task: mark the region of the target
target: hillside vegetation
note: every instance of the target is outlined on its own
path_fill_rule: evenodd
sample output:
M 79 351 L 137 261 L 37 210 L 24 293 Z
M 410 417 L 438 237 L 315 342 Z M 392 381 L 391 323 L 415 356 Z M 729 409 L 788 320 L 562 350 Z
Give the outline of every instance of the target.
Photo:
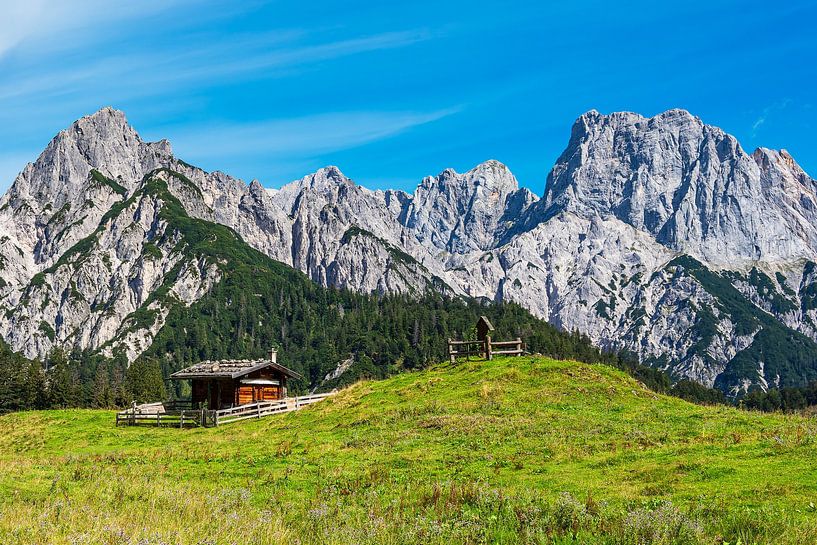
M 0 543 L 173 543 L 459 543 L 748 544 L 817 542 L 817 465 L 817 421 L 801 417 L 752 413 L 725 407 L 703 407 L 651 392 L 624 373 L 608 366 L 529 357 L 442 365 L 351 386 L 334 397 L 299 412 L 212 429 L 115 428 L 111 411 L 73 410 L 15 413 L 0 417 Z
M 79 279 L 87 263 L 110 261 L 110 249 L 99 241 L 99 233 L 112 230 L 109 222 L 125 218 L 123 225 L 138 224 L 137 203 L 146 202 L 165 226 L 148 234 L 139 261 L 152 261 L 164 251 L 175 256 L 167 265 L 162 284 L 127 317 L 117 339 L 156 324 L 162 307 L 169 310 L 153 338 L 148 338 L 135 367 L 149 366 L 165 377 L 182 368 L 207 359 L 261 358 L 274 346 L 279 347 L 283 364 L 305 376 L 289 386 L 296 393 L 318 388 L 330 389 L 366 378 L 382 378 L 400 371 L 421 368 L 446 357 L 447 337 L 464 338 L 472 334 L 479 315 L 487 315 L 496 328 L 495 339 L 523 337 L 529 350 L 554 357 L 625 364 L 656 388 L 669 388 L 669 382 L 661 372 L 639 366 L 622 355 L 603 353 L 585 336 L 561 331 L 514 303 L 492 303 L 433 292 L 398 295 L 364 294 L 320 286 L 303 273 L 273 259 L 249 246 L 231 228 L 191 217 L 168 188 L 167 179 L 192 186 L 186 177 L 168 169 L 149 174 L 141 187 L 126 200 L 113 206 L 93 233 L 70 248 L 46 274 L 65 269 Z M 59 370 L 48 380 L 23 359 L 13 355 L 0 338 L 0 369 L 8 380 L 9 388 L 0 387 L 0 411 L 73 407 L 105 407 L 128 405 L 132 399 L 142 402 L 158 400 L 128 386 L 128 360 L 124 344 L 110 341 L 113 358 L 104 357 L 102 347 L 95 352 L 72 349 L 73 338 L 52 351 L 46 361 L 48 368 Z M 190 305 L 179 300 L 172 289 L 193 263 L 209 263 L 218 269 L 218 281 Z M 324 383 L 324 379 L 342 361 L 353 358 L 351 369 L 336 379 Z M 38 290 L 49 291 L 54 278 L 41 276 L 25 295 L 32 298 Z M 168 394 L 183 398 L 190 394 L 167 382 Z M 46 384 L 63 383 L 58 396 L 45 390 Z M 92 303 L 100 310 L 114 303 Z M 59 297 L 70 297 L 70 290 Z

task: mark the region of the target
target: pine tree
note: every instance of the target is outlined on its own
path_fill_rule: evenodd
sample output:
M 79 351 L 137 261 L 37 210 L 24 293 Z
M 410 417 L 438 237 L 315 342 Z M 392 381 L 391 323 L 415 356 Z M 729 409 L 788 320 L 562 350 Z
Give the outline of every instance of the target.
M 157 359 L 150 358 L 144 358 L 136 361 L 129 367 L 125 374 L 125 389 L 131 400 L 140 403 L 162 401 L 166 399 L 167 394 L 160 365 Z
M 36 361 L 31 361 L 25 367 L 25 380 L 22 385 L 23 389 L 23 400 L 26 409 L 37 409 L 39 410 L 47 408 L 49 403 L 48 394 L 46 386 L 46 377 L 45 372 L 40 363 Z
M 113 405 L 117 407 L 126 407 L 130 402 L 130 400 L 124 384 L 124 374 L 121 366 L 115 365 L 113 371 L 112 387 L 113 397 Z
M 14 355 L 10 352 L 4 350 L 0 357 L 0 413 L 18 410 L 24 408 L 21 393 L 20 367 Z
M 114 404 L 114 393 L 111 384 L 107 366 L 103 364 L 98 365 L 95 373 L 92 394 L 93 405 L 98 408 L 111 408 Z
M 61 350 L 57 350 L 49 357 L 48 396 L 50 406 L 56 408 L 64 408 L 77 407 L 81 405 L 82 389 L 78 370 L 73 362 L 69 361 Z

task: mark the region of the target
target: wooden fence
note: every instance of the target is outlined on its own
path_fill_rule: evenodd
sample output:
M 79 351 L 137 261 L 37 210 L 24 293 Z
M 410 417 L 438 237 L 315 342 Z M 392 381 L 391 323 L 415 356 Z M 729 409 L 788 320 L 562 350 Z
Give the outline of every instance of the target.
M 473 355 L 490 360 L 496 355 L 522 355 L 525 351 L 525 346 L 521 338 L 511 341 L 492 341 L 489 335 L 483 340 L 458 341 L 448 338 L 448 349 L 450 361 L 454 363 L 457 357 L 465 356 L 467 360 Z
M 260 418 L 265 416 L 297 410 L 305 406 L 322 400 L 334 394 L 332 393 L 316 394 L 291 398 L 287 398 L 282 400 L 260 402 L 214 411 L 214 426 L 254 418 Z
M 190 406 L 190 402 L 161 402 L 138 405 L 134 405 L 129 409 L 116 413 L 116 425 L 136 425 L 143 424 L 174 427 L 212 427 L 253 418 L 257 419 L 266 416 L 297 410 L 305 406 L 322 400 L 334 394 L 335 393 L 316 394 L 273 401 L 258 402 L 219 410 L 194 409 Z

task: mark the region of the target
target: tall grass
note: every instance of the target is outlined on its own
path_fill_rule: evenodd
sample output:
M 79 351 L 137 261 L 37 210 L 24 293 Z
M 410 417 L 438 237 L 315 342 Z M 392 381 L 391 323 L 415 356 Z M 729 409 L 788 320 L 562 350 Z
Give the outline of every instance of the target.
M 651 393 L 620 372 L 604 367 L 540 359 L 522 358 L 441 367 L 354 386 L 330 400 L 296 413 L 212 429 L 114 428 L 112 413 L 103 411 L 48 411 L 0 416 L 0 543 L 60 544 L 361 544 L 458 543 L 664 545 L 817 543 L 817 470 L 815 464 L 817 425 L 813 419 L 791 416 L 751 414 L 724 407 L 701 407 Z

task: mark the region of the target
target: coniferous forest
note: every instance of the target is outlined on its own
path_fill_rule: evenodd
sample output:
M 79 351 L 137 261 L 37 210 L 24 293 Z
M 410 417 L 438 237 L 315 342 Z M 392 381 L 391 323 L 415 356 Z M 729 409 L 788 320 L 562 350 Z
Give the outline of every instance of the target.
M 55 349 L 43 362 L 31 361 L 12 353 L 4 344 L 0 350 L 0 411 L 66 407 L 120 407 L 132 403 L 187 397 L 186 383 L 171 383 L 167 378 L 172 372 L 203 360 L 263 358 L 273 346 L 279 350 L 279 361 L 305 377 L 289 385 L 294 394 L 341 387 L 362 379 L 378 379 L 400 372 L 415 370 L 446 359 L 447 338 L 475 339 L 475 325 L 480 315 L 486 315 L 497 329 L 492 336 L 497 340 L 522 337 L 529 351 L 554 358 L 606 363 L 625 370 L 654 391 L 673 394 L 692 401 L 707 403 L 725 403 L 723 393 L 683 380 L 673 386 L 669 376 L 655 368 L 644 366 L 628 355 L 600 351 L 583 335 L 561 331 L 517 305 L 446 296 L 435 292 L 406 295 L 362 294 L 319 286 L 301 272 L 273 260 L 248 246 L 232 229 L 189 217 L 162 181 L 152 181 L 142 191 L 151 192 L 164 201 L 163 216 L 184 239 L 183 250 L 189 257 L 217 263 L 222 277 L 209 292 L 189 307 L 171 300 L 166 287 L 156 291 L 155 300 L 163 300 L 171 309 L 149 348 L 130 364 L 121 351 L 110 358 L 94 353 Z M 774 410 L 789 408 L 771 394 L 754 393 L 749 399 L 753 408 Z M 132 325 L 139 327 L 156 318 L 144 307 L 130 315 Z M 342 362 L 351 359 L 351 368 L 333 380 L 324 379 Z M 784 398 L 799 405 L 811 403 L 808 391 L 798 396 L 790 393 Z

